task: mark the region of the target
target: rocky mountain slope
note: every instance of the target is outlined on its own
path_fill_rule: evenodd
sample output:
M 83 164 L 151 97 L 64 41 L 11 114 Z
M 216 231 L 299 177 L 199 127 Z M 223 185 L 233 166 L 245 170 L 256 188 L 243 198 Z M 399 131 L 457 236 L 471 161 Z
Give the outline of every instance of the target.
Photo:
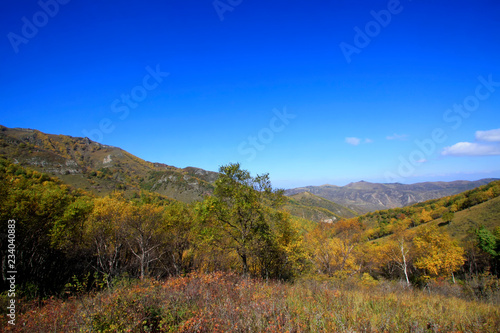
M 389 183 L 391 184 L 373 183 L 363 181 L 352 183 L 342 187 L 332 185 L 312 186 L 290 189 L 285 192 L 287 195 L 292 196 L 304 192 L 309 192 L 349 208 L 358 213 L 362 213 L 391 208 L 402 207 L 407 206 L 412 204 L 455 194 L 486 184 L 496 179 L 483 179 L 476 181 L 431 182 L 411 184 Z
M 153 191 L 181 201 L 187 202 L 202 199 L 203 195 L 211 192 L 213 188 L 213 183 L 217 177 L 217 173 L 192 167 L 182 169 L 160 163 L 153 163 L 145 161 L 119 148 L 100 144 L 89 139 L 58 135 L 45 134 L 37 130 L 27 129 L 12 129 L 0 125 L 0 155 L 22 165 L 57 176 L 66 183 L 91 192 L 102 195 L 118 190 L 128 193 L 136 192 L 143 189 Z

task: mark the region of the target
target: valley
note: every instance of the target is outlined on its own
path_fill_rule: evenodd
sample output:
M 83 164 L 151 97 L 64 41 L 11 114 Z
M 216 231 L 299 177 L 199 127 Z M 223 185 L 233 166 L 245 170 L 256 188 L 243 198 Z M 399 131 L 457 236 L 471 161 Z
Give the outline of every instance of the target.
M 500 237 L 500 181 L 494 179 L 408 184 L 378 184 L 361 181 L 342 186 L 310 186 L 287 190 L 273 189 L 268 175 L 253 176 L 236 162 L 221 166 L 218 173 L 194 167 L 179 168 L 161 163 L 148 162 L 119 148 L 103 145 L 85 138 L 46 134 L 36 130 L 2 128 L 0 134 L 0 220 L 15 221 L 17 258 L 16 291 L 27 305 L 20 306 L 18 321 L 31 332 L 53 330 L 55 324 L 67 331 L 93 330 L 111 332 L 117 328 L 134 331 L 214 331 L 236 320 L 246 329 L 308 332 L 327 327 L 332 330 L 361 329 L 355 316 L 344 315 L 345 328 L 326 314 L 348 305 L 350 311 L 366 318 L 373 329 L 425 328 L 431 318 L 436 327 L 453 330 L 460 328 L 485 331 L 492 327 L 500 328 L 500 316 L 495 313 L 500 297 L 498 286 Z M 236 313 L 201 296 L 205 292 L 215 293 L 219 299 L 248 308 L 257 318 L 266 317 L 267 322 L 245 320 Z M 426 317 L 394 301 L 411 302 L 421 309 L 439 304 L 455 304 L 458 298 L 462 308 Z M 233 283 L 252 286 L 247 295 L 220 292 Z M 373 307 L 379 307 L 392 313 L 391 321 L 383 324 Z M 322 324 L 311 324 L 310 306 L 324 314 Z M 134 329 L 137 318 L 126 315 L 132 310 L 146 317 L 141 330 Z M 63 313 L 72 309 L 64 319 L 48 322 L 45 318 L 52 312 Z M 320 290 L 325 296 L 310 298 L 307 305 L 298 300 Z M 35 304 L 40 297 L 58 297 L 41 306 Z M 166 296 L 173 291 L 179 292 L 179 302 L 174 302 Z M 102 305 L 89 312 L 84 305 L 96 302 Z M 267 313 L 259 304 L 282 310 Z M 1 289 L 8 290 L 8 282 L 2 281 Z M 209 314 L 197 307 L 212 308 Z M 110 308 L 121 311 L 118 318 Z M 248 301 L 260 297 L 260 304 Z M 0 296 L 0 302 L 8 302 L 7 297 Z M 162 303 L 152 304 L 156 296 Z M 365 302 L 372 307 L 359 306 Z

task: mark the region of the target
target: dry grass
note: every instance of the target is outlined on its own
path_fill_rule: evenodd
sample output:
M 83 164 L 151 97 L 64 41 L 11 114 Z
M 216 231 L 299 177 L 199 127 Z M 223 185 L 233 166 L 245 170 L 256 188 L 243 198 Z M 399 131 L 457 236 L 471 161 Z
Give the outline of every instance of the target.
M 187 277 L 170 278 L 164 281 L 147 280 L 118 283 L 112 290 L 66 300 L 51 299 L 40 304 L 24 304 L 24 313 L 18 315 L 16 327 L 7 327 L 7 331 L 32 332 L 496 332 L 500 331 L 500 310 L 496 305 L 474 301 L 468 301 L 454 297 L 430 294 L 425 291 L 404 289 L 395 283 L 365 283 L 343 284 L 326 281 L 303 280 L 292 284 L 251 279 L 228 273 L 192 274 Z

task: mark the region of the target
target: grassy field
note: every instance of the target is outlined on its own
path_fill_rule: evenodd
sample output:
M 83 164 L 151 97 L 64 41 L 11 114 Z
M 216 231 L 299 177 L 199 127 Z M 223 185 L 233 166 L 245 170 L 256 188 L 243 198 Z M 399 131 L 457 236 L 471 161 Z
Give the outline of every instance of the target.
M 40 302 L 21 303 L 15 327 L 2 322 L 5 331 L 30 332 L 498 332 L 500 328 L 500 308 L 490 302 L 468 301 L 463 298 L 427 291 L 405 289 L 395 282 L 377 282 L 370 279 L 360 280 L 355 283 L 340 284 L 329 281 L 302 280 L 294 284 L 252 279 L 228 273 L 196 274 L 159 281 L 149 279 L 142 281 L 129 281 L 123 280 L 110 289 L 89 295 L 82 295 L 64 300 L 50 299 Z

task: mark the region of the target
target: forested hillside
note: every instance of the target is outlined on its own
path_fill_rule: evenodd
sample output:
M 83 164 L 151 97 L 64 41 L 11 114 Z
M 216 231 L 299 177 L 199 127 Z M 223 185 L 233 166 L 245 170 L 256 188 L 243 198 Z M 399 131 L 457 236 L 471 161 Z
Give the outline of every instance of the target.
M 96 274 L 108 283 L 115 277 L 124 274 L 137 277 L 152 276 L 158 277 L 182 274 L 198 269 L 211 270 L 242 269 L 255 275 L 288 278 L 298 273 L 297 265 L 302 265 L 305 260 L 298 245 L 300 236 L 292 225 L 288 214 L 277 209 L 283 199 L 281 192 L 274 194 L 269 187 L 269 180 L 264 177 L 250 178 L 248 174 L 240 170 L 229 172 L 217 181 L 216 192 L 201 202 L 190 205 L 144 190 L 129 199 L 117 192 L 105 197 L 97 197 L 85 192 L 68 187 L 59 180 L 33 170 L 2 160 L 0 171 L 2 202 L 0 210 L 3 230 L 7 230 L 7 220 L 16 220 L 19 282 L 25 292 L 34 295 L 48 295 L 59 292 L 73 275 L 82 276 L 88 273 Z M 6 255 L 6 248 L 2 247 L 2 257 Z M 222 186 L 222 182 L 228 182 L 226 190 Z M 3 279 L 3 289 L 7 285 Z
M 120 191 L 104 197 L 97 197 L 84 191 L 72 188 L 45 174 L 1 160 L 2 224 L 11 219 L 17 220 L 20 277 L 27 292 L 44 295 L 60 291 L 71 276 L 94 272 L 109 282 L 114 277 L 126 273 L 132 276 L 164 276 L 184 274 L 194 270 L 234 270 L 253 275 L 289 279 L 310 272 L 334 276 L 347 276 L 367 272 L 376 277 L 400 278 L 400 271 L 387 269 L 392 265 L 397 265 L 397 259 L 383 254 L 388 243 L 385 239 L 404 240 L 411 244 L 412 266 L 410 271 L 413 281 L 418 284 L 424 276 L 445 277 L 461 270 L 466 258 L 464 244 L 458 243 L 448 235 L 460 229 L 459 238 L 479 239 L 476 248 L 483 250 L 478 232 L 481 226 L 479 222 L 465 231 L 456 216 L 470 209 L 477 209 L 476 215 L 480 217 L 481 203 L 496 207 L 497 198 L 500 194 L 500 182 L 496 182 L 453 196 L 417 204 L 413 206 L 376 212 L 328 223 L 314 223 L 292 217 L 286 212 L 287 200 L 282 191 L 273 190 L 266 175 L 253 177 L 236 165 L 223 166 L 216 182 L 214 194 L 197 203 L 187 204 L 147 191 L 138 192 L 128 199 Z M 419 259 L 432 254 L 431 248 L 419 248 L 413 240 L 420 239 L 432 243 L 436 237 L 438 244 L 448 244 L 443 250 L 456 250 L 457 256 L 452 268 L 432 270 L 427 266 L 418 264 Z M 498 209 L 489 213 L 483 232 L 495 240 L 498 224 Z M 496 255 L 483 251 L 484 256 L 490 255 L 490 264 L 478 269 L 482 271 L 488 268 L 496 274 Z M 379 247 L 372 241 L 382 237 Z M 431 221 L 442 221 L 436 226 L 432 226 Z M 63 268 L 65 273 L 53 276 Z M 420 228 L 429 224 L 429 228 Z
M 406 207 L 376 212 L 357 217 L 318 222 L 292 216 L 286 209 L 290 199 L 284 196 L 283 191 L 272 189 L 268 175 L 252 176 L 237 163 L 221 167 L 212 194 L 197 202 L 187 204 L 143 189 L 126 198 L 121 191 L 101 197 L 66 185 L 60 180 L 1 158 L 0 162 L 1 228 L 7 230 L 7 221 L 15 220 L 17 285 L 16 296 L 27 300 L 55 296 L 74 295 L 106 289 L 119 291 L 117 283 L 125 277 L 145 281 L 218 272 L 237 274 L 248 277 L 292 282 L 316 280 L 330 281 L 343 291 L 346 285 L 355 283 L 371 289 L 392 282 L 405 288 L 428 288 L 439 291 L 444 282 L 459 297 L 465 300 L 496 302 L 499 293 L 500 229 L 497 222 L 500 182 L 496 181 L 471 191 Z M 111 332 L 120 319 L 109 315 L 104 307 L 98 317 L 82 325 Z M 147 319 L 145 326 L 159 328 L 159 322 L 165 322 L 168 312 L 160 305 L 157 322 Z M 488 222 L 463 229 L 463 222 L 474 218 L 463 214 L 471 212 Z M 186 325 L 197 316 L 180 315 L 173 326 Z M 1 288 L 8 291 L 9 285 L 4 276 Z M 7 257 L 7 247 L 1 246 L 2 259 Z M 28 323 L 35 314 L 26 309 L 31 314 L 23 319 Z M 1 234 L 3 245 L 8 236 L 5 232 Z M 386 301 L 370 300 L 382 306 Z M 352 304 L 353 311 L 365 311 Z M 478 327 L 487 325 L 482 318 Z M 356 297 L 366 298 L 368 294 L 361 294 Z M 123 327 L 131 327 L 127 321 Z
M 315 221 L 330 220 L 328 219 L 336 220 L 342 218 L 350 218 L 358 215 L 355 211 L 323 198 L 315 195 L 309 192 L 304 192 L 289 196 L 290 202 L 287 208 L 292 212 L 296 211 L 295 215 L 300 216 L 300 210 L 296 209 L 298 205 L 302 209 L 303 217 Z M 307 211 L 318 211 L 315 217 L 314 213 L 307 214 Z M 317 214 L 320 212 L 324 212 L 324 214 Z
M 365 324 L 378 330 L 428 326 L 430 319 L 435 327 L 484 331 L 500 327 L 500 316 L 490 304 L 500 303 L 499 274 L 500 233 L 497 222 L 478 224 L 464 231 L 460 221 L 473 218 L 470 213 L 489 221 L 498 221 L 499 181 L 458 195 L 411 206 L 327 222 L 316 222 L 292 216 L 286 211 L 290 199 L 272 188 L 267 175 L 253 177 L 237 164 L 223 166 L 214 185 L 214 192 L 202 201 L 188 204 L 145 190 L 126 198 L 121 191 L 100 197 L 66 185 L 60 180 L 2 159 L 0 163 L 1 227 L 7 231 L 7 221 L 15 220 L 16 250 L 16 297 L 23 300 L 18 307 L 18 321 L 28 332 L 44 332 L 48 330 L 112 332 L 118 330 L 167 332 L 227 329 L 236 321 L 244 330 L 301 331 L 360 329 L 358 315 L 365 319 Z M 438 296 L 444 292 L 460 297 L 460 309 L 422 317 L 419 311 L 408 308 L 404 302 L 412 303 L 413 309 L 457 303 L 446 296 Z M 247 312 L 243 317 L 224 306 L 201 296 L 211 293 Z M 247 294 L 227 294 L 228 284 L 251 286 Z M 383 322 L 373 306 L 394 314 L 394 318 Z M 455 230 L 466 233 L 467 240 L 459 242 L 450 236 Z M 339 319 L 329 317 L 327 313 L 337 313 L 341 307 L 350 312 Z M 50 296 L 61 298 L 39 306 L 35 300 Z M 293 283 L 283 285 L 274 281 L 271 289 L 258 278 Z M 412 291 L 420 286 L 432 290 L 433 296 Z M 309 310 L 322 315 L 321 324 L 307 314 Z M 9 285 L 4 276 L 1 288 L 8 291 Z M 2 259 L 7 257 L 7 247 L 1 246 Z M 5 305 L 8 299 L 5 292 L 0 300 Z M 165 296 L 175 291 L 177 300 Z M 87 304 L 100 304 L 88 311 Z M 359 299 L 373 307 L 360 306 Z M 58 320 L 48 320 L 56 311 Z M 248 311 L 256 320 L 247 321 Z M 2 233 L 2 244 L 8 236 Z
M 442 225 L 448 225 L 450 229 L 457 228 L 464 222 L 462 218 L 458 223 L 455 218 L 458 213 L 476 207 L 475 213 L 470 216 L 469 220 L 475 219 L 478 221 L 475 225 L 471 225 L 470 231 L 482 225 L 488 226 L 492 231 L 496 226 L 500 226 L 500 221 L 496 211 L 483 219 L 477 219 L 486 206 L 477 206 L 491 200 L 490 205 L 495 206 L 496 199 L 500 194 L 500 181 L 494 181 L 486 185 L 455 195 L 427 201 L 406 207 L 377 211 L 360 216 L 359 220 L 366 225 L 369 231 L 366 235 L 369 239 L 377 238 L 391 234 L 396 230 L 412 228 L 440 218 Z
M 78 138 L 62 135 L 52 135 L 29 129 L 12 129 L 0 125 L 0 157 L 4 157 L 17 164 L 57 177 L 66 184 L 81 189 L 98 196 L 106 196 L 118 190 L 127 198 L 131 198 L 141 191 L 153 192 L 182 202 L 189 203 L 202 200 L 205 196 L 213 193 L 215 181 L 219 173 L 193 167 L 179 168 L 160 163 L 154 163 L 148 162 L 119 148 L 100 144 L 87 138 Z M 300 199 L 295 201 L 292 197 L 287 205 L 287 209 L 292 215 L 312 220 L 316 222 L 327 219 L 354 216 L 352 211 L 339 205 L 318 197 L 315 203 Z

